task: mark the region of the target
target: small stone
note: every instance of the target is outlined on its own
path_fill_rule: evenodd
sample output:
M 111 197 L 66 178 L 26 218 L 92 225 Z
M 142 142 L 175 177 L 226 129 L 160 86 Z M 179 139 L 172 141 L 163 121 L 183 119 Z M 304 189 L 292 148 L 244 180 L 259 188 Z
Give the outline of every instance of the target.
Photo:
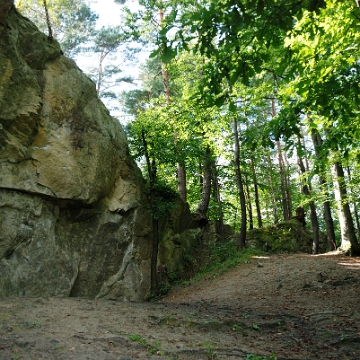
M 25 320 L 24 323 L 24 327 L 28 329 L 34 328 L 35 326 L 36 325 L 32 322 Z
M 257 263 L 257 267 L 261 268 L 265 265 L 263 263 L 259 262 Z

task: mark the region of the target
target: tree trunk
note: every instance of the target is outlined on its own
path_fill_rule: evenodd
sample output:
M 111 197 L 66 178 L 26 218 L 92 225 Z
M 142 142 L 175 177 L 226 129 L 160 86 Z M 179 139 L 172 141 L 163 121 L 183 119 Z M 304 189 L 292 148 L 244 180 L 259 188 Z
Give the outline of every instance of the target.
M 338 214 L 341 232 L 341 248 L 344 250 L 350 250 L 352 256 L 360 255 L 360 246 L 357 240 L 353 221 L 348 200 L 344 173 L 343 168 L 340 162 L 336 161 L 333 167 L 334 185 L 335 198 L 337 202 L 338 206 Z
M 319 239 L 320 235 L 319 230 L 319 224 L 315 204 L 313 200 L 312 199 L 309 203 L 310 211 L 310 215 L 313 233 L 313 237 L 312 254 L 318 254 L 319 248 Z M 310 187 L 308 183 L 309 180 L 307 180 L 303 178 L 302 190 L 306 197 L 310 197 Z M 307 172 L 305 168 L 305 166 L 302 159 L 298 153 L 298 163 L 300 170 L 300 171 L 303 176 L 308 173 Z
M 282 201 L 283 213 L 283 217 L 285 221 L 290 219 L 291 217 L 291 213 L 289 213 L 289 206 L 287 198 L 286 186 L 287 182 L 285 171 L 284 161 L 281 147 L 280 140 L 276 138 L 276 144 L 278 159 L 279 168 L 279 172 L 281 188 Z M 276 114 L 275 100 L 272 94 L 271 96 L 272 113 L 272 117 L 276 117 Z
M 258 228 L 262 228 L 262 219 L 260 206 L 259 195 L 258 187 L 257 178 L 254 161 L 253 155 L 251 152 L 250 157 L 250 162 L 254 187 L 255 203 L 257 216 Z
M 272 174 L 272 163 L 269 153 L 267 157 L 268 162 L 269 170 L 270 168 L 269 175 L 270 191 L 271 197 L 271 201 L 273 206 L 273 210 L 274 222 L 276 225 L 279 221 L 277 205 L 277 202 L 275 190 L 273 177 Z
M 290 189 L 291 189 L 290 182 L 291 184 L 290 177 L 290 173 L 289 168 L 290 170 L 290 165 L 288 160 L 286 151 L 284 151 L 284 162 L 286 165 L 285 174 L 285 188 L 287 204 L 287 215 L 290 220 L 292 217 L 292 199 Z
M 282 201 L 283 214 L 283 218 L 285 221 L 290 219 L 289 211 L 288 206 L 286 188 L 286 177 L 285 173 L 284 164 L 281 147 L 280 142 L 278 139 L 276 142 L 278 159 L 279 169 L 281 197 Z
M 325 223 L 327 238 L 327 245 L 328 251 L 332 251 L 336 249 L 336 240 L 334 224 L 332 215 L 331 210 L 331 205 L 329 200 L 326 200 L 323 205 L 324 208 L 323 211 Z M 326 194 L 327 192 L 327 184 L 325 180 L 324 181 L 322 177 L 320 177 L 320 182 L 321 188 L 326 188 Z
M 43 0 L 43 4 L 45 12 L 46 19 L 48 30 L 48 38 L 51 42 L 53 39 L 53 35 L 50 20 L 50 18 L 49 14 L 46 0 Z
M 205 151 L 204 165 L 202 187 L 202 195 L 196 211 L 196 213 L 200 215 L 201 218 L 207 218 L 207 213 L 209 205 L 211 192 L 211 164 L 210 153 L 210 149 L 207 145 L 207 147 Z
M 358 208 L 356 202 L 354 202 L 354 212 L 356 224 L 358 236 L 360 239 L 360 224 L 358 212 Z M 349 165 L 347 168 L 346 168 L 349 180 L 350 182 L 351 180 L 351 173 Z
M 334 224 L 331 212 L 331 205 L 329 199 L 328 185 L 325 179 L 324 171 L 321 165 L 325 162 L 324 155 L 321 151 L 322 141 L 320 134 L 317 130 L 313 129 L 311 132 L 311 136 L 315 151 L 316 158 L 318 159 L 321 168 L 319 172 L 319 182 L 322 192 L 325 196 L 325 200 L 323 204 L 323 211 L 325 223 L 327 238 L 327 247 L 329 251 L 336 249 L 336 240 L 335 233 Z
M 224 244 L 225 240 L 224 227 L 224 221 L 222 204 L 220 190 L 218 179 L 218 174 L 215 161 L 212 161 L 212 166 L 211 164 L 212 172 L 212 181 L 214 185 L 214 196 L 218 205 L 219 213 L 219 224 L 220 228 L 221 240 Z
M 186 172 L 184 163 L 178 163 L 177 172 L 178 187 L 178 191 L 179 195 L 183 202 L 187 202 L 187 198 L 186 179 Z
M 251 230 L 254 228 L 253 223 L 253 219 L 252 206 L 251 201 L 250 190 L 248 184 L 247 179 L 245 179 L 246 183 L 245 189 L 246 189 L 247 210 L 248 214 L 249 222 L 249 230 Z
M 96 87 L 97 94 L 99 97 L 100 93 L 100 90 L 102 86 L 103 68 L 103 64 L 105 57 L 106 59 L 107 53 L 101 52 L 99 60 L 98 71 L 98 75 Z
M 208 146 L 205 151 L 203 173 L 202 182 L 201 180 L 202 188 L 201 198 L 196 211 L 196 219 L 201 230 L 199 237 L 199 244 L 202 245 L 203 243 L 203 237 L 205 233 L 207 222 L 208 224 L 207 213 L 208 209 L 210 200 L 211 192 L 211 168 L 210 153 L 210 149 Z
M 159 233 L 158 229 L 159 227 L 158 218 L 153 214 L 155 203 L 155 197 L 154 193 L 153 188 L 157 180 L 157 173 L 155 160 L 151 161 L 148 150 L 148 146 L 144 130 L 142 130 L 142 138 L 145 156 L 147 166 L 150 185 L 150 194 L 149 198 L 150 202 L 150 206 L 152 211 L 152 220 L 153 242 L 151 260 L 151 294 L 156 294 L 158 290 L 157 267 L 157 263 L 159 240 Z
M 186 177 L 185 162 L 182 160 L 177 163 L 177 170 L 178 192 L 180 197 L 185 203 L 187 200 L 186 181 Z M 169 73 L 164 63 L 161 61 L 161 70 L 163 79 L 164 87 L 164 92 L 167 105 L 171 103 L 171 95 L 169 83 Z M 174 130 L 174 141 L 179 153 L 181 152 L 181 148 L 178 144 L 178 139 L 177 141 L 178 135 L 175 128 Z M 162 8 L 159 8 L 159 14 L 160 24 L 164 24 L 164 12 Z
M 234 166 L 236 181 L 237 186 L 240 200 L 241 216 L 241 223 L 239 239 L 238 247 L 242 250 L 245 246 L 246 238 L 246 203 L 243 183 L 240 165 L 240 145 L 237 120 L 238 119 L 234 118 L 233 123 L 234 148 Z

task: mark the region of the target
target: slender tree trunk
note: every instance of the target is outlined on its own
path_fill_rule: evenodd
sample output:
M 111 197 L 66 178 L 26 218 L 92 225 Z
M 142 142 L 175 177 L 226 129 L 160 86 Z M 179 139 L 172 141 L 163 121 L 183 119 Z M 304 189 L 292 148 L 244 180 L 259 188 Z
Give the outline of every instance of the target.
M 152 221 L 153 241 L 151 261 L 151 294 L 156 294 L 158 290 L 157 267 L 157 262 L 159 242 L 159 225 L 158 218 L 153 214 L 155 203 L 155 197 L 154 193 L 153 188 L 157 180 L 157 173 L 155 160 L 151 161 L 148 150 L 148 145 L 145 134 L 144 130 L 142 130 L 142 139 L 144 150 L 147 167 L 150 185 L 150 206 L 152 210 Z
M 290 165 L 288 160 L 286 151 L 284 151 L 284 163 L 286 164 L 285 177 L 285 188 L 287 203 L 287 215 L 289 218 L 290 220 L 292 217 L 292 199 L 290 189 L 291 189 L 290 182 L 291 184 L 290 177 Z
M 250 162 L 254 187 L 255 203 L 257 216 L 258 228 L 262 228 L 262 221 L 261 210 L 260 206 L 259 195 L 257 179 L 257 175 L 256 173 L 253 155 L 251 152 L 250 157 Z
M 246 203 L 243 183 L 240 165 L 240 145 L 237 120 L 238 119 L 234 118 L 233 123 L 234 148 L 234 166 L 236 181 L 237 186 L 240 200 L 241 216 L 241 225 L 240 230 L 239 241 L 238 245 L 241 250 L 245 247 L 246 237 L 246 220 L 247 222 L 246 215 Z
M 201 218 L 207 219 L 207 213 L 209 205 L 211 192 L 211 168 L 210 149 L 208 146 L 205 151 L 204 163 L 203 172 L 202 191 L 202 195 L 196 211 L 197 215 L 198 213 Z
M 187 202 L 187 195 L 186 180 L 186 173 L 185 166 L 184 162 L 179 162 L 177 168 L 178 189 L 178 191 L 179 195 L 183 202 Z
M 325 200 L 323 204 L 323 211 L 325 223 L 327 238 L 327 245 L 328 251 L 332 251 L 336 249 L 336 242 L 335 229 L 332 215 L 331 210 L 331 205 L 329 200 Z M 319 180 L 320 181 L 320 185 L 322 189 L 326 189 L 326 193 L 328 192 L 327 189 L 327 183 L 321 176 Z
M 198 174 L 200 174 L 199 177 L 199 183 L 200 189 L 201 187 L 200 193 L 201 195 L 203 184 L 203 177 L 200 175 L 203 174 L 203 165 L 201 161 L 199 161 L 198 168 Z
M 329 199 L 328 185 L 326 181 L 322 164 L 325 162 L 325 157 L 321 150 L 322 142 L 321 136 L 317 130 L 313 129 L 311 132 L 311 136 L 315 151 L 316 157 L 320 164 L 319 181 L 320 187 L 325 198 L 323 205 L 323 211 L 325 223 L 327 238 L 327 247 L 329 251 L 336 249 L 336 241 L 334 224 L 331 212 L 331 205 Z
M 343 168 L 340 162 L 336 161 L 333 167 L 334 186 L 335 198 L 337 202 L 338 206 L 338 213 L 341 232 L 341 247 L 344 251 L 350 249 L 352 256 L 360 255 L 360 246 L 357 240 L 353 221 L 348 200 L 344 173 Z
M 99 60 L 98 73 L 98 77 L 96 87 L 98 97 L 100 94 L 100 90 L 102 86 L 103 67 L 103 63 L 105 59 L 108 54 L 108 53 L 101 52 Z
M 358 212 L 358 207 L 355 201 L 354 203 L 354 212 L 356 224 L 358 236 L 360 239 L 360 224 Z M 347 168 L 346 168 L 349 180 L 350 182 L 351 180 L 351 173 L 349 165 Z
M 281 188 L 282 201 L 283 213 L 283 217 L 285 221 L 290 219 L 291 217 L 291 213 L 289 213 L 289 206 L 287 196 L 286 187 L 287 181 L 285 171 L 284 161 L 281 147 L 280 140 L 276 138 L 276 145 L 278 158 L 279 168 L 279 172 Z M 272 118 L 276 116 L 276 113 L 275 100 L 273 95 L 271 95 L 272 114 Z
M 248 179 L 245 179 L 246 185 L 245 187 L 246 191 L 246 196 L 247 210 L 249 222 L 249 230 L 251 230 L 254 228 L 253 221 L 253 216 L 251 199 L 249 186 L 247 180 Z
M 46 0 L 43 0 L 43 4 L 45 12 L 47 25 L 48 29 L 48 38 L 51 42 L 53 39 L 53 35 L 51 25 L 50 18 L 49 14 Z
M 275 193 L 274 180 L 272 174 L 272 163 L 269 153 L 267 157 L 268 162 L 269 170 L 270 168 L 269 175 L 270 191 L 272 206 L 273 204 L 273 210 L 274 222 L 276 225 L 279 221 L 277 205 L 276 192 Z
M 212 166 L 211 151 L 209 146 L 207 146 L 205 152 L 204 158 L 203 175 L 201 183 L 202 183 L 202 194 L 196 212 L 196 219 L 200 228 L 201 228 L 201 232 L 199 236 L 199 242 L 201 246 L 203 243 L 203 239 L 206 228 L 207 222 L 208 224 L 207 214 L 209 206 L 211 194 L 212 172 Z M 221 229 L 223 231 L 223 225 Z
M 180 198 L 185 202 L 187 201 L 186 176 L 185 161 L 180 160 L 177 165 L 177 170 L 178 190 Z M 161 61 L 161 70 L 163 79 L 164 87 L 164 92 L 167 105 L 171 103 L 171 95 L 169 83 L 169 73 L 164 63 Z M 178 135 L 176 130 L 174 128 L 174 141 L 179 153 L 181 152 L 181 148 L 178 144 Z M 159 8 L 159 14 L 160 24 L 164 24 L 164 12 L 162 8 Z
M 301 139 L 300 137 L 301 144 L 304 150 L 306 150 L 305 137 L 305 133 L 303 128 L 304 127 L 300 125 L 300 129 Z M 305 170 L 308 174 L 310 170 L 309 162 L 308 157 L 308 156 L 305 156 Z M 311 184 L 309 184 L 309 189 L 311 192 Z
M 318 217 L 317 216 L 315 203 L 312 199 L 309 203 L 310 211 L 310 215 L 313 233 L 313 237 L 312 254 L 317 254 L 319 250 L 319 237 L 320 237 Z M 298 163 L 303 179 L 302 190 L 305 195 L 305 196 L 310 197 L 310 183 L 308 183 L 309 179 L 306 180 L 304 177 L 307 173 L 305 166 L 302 159 L 298 153 Z
M 290 219 L 288 206 L 286 188 L 286 178 L 284 164 L 282 152 L 280 142 L 278 139 L 276 143 L 279 167 L 279 172 L 281 189 L 282 203 L 283 213 L 283 217 L 285 221 Z
M 220 230 L 221 240 L 224 244 L 225 240 L 224 227 L 224 221 L 222 203 L 221 199 L 220 188 L 218 180 L 218 174 L 215 161 L 213 161 L 211 166 L 212 170 L 212 176 L 214 187 L 214 193 L 216 201 L 218 205 L 219 213 L 219 222 Z

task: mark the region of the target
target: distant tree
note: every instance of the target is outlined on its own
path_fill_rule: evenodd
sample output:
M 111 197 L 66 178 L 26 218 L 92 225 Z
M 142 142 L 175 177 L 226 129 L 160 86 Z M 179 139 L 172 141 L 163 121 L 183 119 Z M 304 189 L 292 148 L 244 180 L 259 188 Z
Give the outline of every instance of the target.
M 17 8 L 23 15 L 28 17 L 38 26 L 41 31 L 58 40 L 65 55 L 72 57 L 82 51 L 85 44 L 89 42 L 94 34 L 96 22 L 99 16 L 90 10 L 90 1 L 82 0 L 46 0 L 44 3 L 44 0 L 17 0 L 15 3 Z
M 88 68 L 89 75 L 95 82 L 98 94 L 102 98 L 118 98 L 112 88 L 119 85 L 123 82 L 132 83 L 133 79 L 131 76 L 124 74 L 123 67 L 126 62 L 130 63 L 135 61 L 135 55 L 140 49 L 135 45 L 130 45 L 131 37 L 123 26 L 113 26 L 111 27 L 103 27 L 95 32 L 92 45 L 88 47 L 87 51 L 92 53 L 98 55 L 98 64 L 97 68 Z M 106 65 L 105 60 L 110 60 Z M 114 59 L 110 58 L 114 55 Z

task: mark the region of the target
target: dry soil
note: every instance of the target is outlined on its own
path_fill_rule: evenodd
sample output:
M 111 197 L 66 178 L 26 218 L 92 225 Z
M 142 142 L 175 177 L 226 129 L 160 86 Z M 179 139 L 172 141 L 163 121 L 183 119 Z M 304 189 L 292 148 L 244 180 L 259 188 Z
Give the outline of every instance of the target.
M 221 275 L 213 273 L 190 285 L 176 288 L 166 298 L 154 303 L 121 302 L 114 300 L 95 300 L 79 298 L 0 298 L 0 360 L 17 359 L 111 360 L 150 359 L 301 359 L 360 359 L 360 259 L 333 254 L 315 256 L 300 254 L 257 257 Z

